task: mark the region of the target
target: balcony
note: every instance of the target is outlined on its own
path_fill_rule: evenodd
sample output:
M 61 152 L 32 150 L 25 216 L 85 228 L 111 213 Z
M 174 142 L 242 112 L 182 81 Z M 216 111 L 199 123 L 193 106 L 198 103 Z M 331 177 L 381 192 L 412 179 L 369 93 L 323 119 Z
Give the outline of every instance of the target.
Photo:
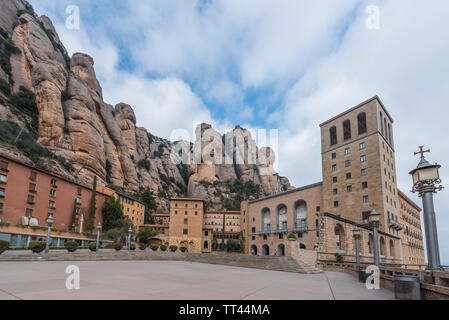
M 394 220 L 388 219 L 388 224 L 389 228 L 392 228 L 398 231 L 402 230 L 403 229 L 403 225 L 398 222 Z

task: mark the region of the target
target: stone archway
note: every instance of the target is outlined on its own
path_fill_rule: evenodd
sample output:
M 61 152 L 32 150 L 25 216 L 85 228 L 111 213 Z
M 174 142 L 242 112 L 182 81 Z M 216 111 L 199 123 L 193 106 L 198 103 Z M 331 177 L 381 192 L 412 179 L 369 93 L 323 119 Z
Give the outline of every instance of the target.
M 285 256 L 285 245 L 283 244 L 279 244 L 277 248 L 277 256 Z
M 265 244 L 264 246 L 263 244 L 262 251 L 262 255 L 265 256 L 269 256 L 270 254 L 270 250 L 269 246 Z
M 256 245 L 252 245 L 251 248 L 250 254 L 256 256 L 258 255 L 258 249 Z
M 341 224 L 337 224 L 335 227 L 334 231 L 335 235 L 335 241 L 336 249 L 342 251 L 346 251 L 346 243 L 345 232 L 343 227 Z

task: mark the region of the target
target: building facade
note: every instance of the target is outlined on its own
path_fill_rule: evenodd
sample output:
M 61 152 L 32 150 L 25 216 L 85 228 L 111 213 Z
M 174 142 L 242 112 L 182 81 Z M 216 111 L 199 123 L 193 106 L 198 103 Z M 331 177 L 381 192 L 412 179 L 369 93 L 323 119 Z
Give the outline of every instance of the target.
M 144 204 L 133 198 L 128 195 L 118 192 L 110 188 L 104 186 L 98 185 L 97 188 L 97 192 L 104 195 L 108 197 L 113 197 L 120 200 L 120 201 L 124 215 L 132 222 L 133 226 L 137 228 L 144 225 L 145 208 Z
M 313 250 L 317 252 L 317 260 L 335 260 L 337 254 L 347 261 L 355 261 L 355 242 L 353 236 L 354 227 L 361 228 L 360 251 L 362 262 L 373 262 L 373 233 L 368 223 L 368 216 L 374 207 L 381 215 L 381 222 L 379 230 L 379 247 L 381 263 L 408 264 L 415 261 L 419 264 L 425 264 L 423 252 L 417 248 L 422 248 L 422 233 L 419 218 L 419 207 L 397 189 L 395 153 L 393 133 L 393 120 L 378 97 L 374 97 L 321 124 L 322 168 L 322 182 L 261 199 L 242 203 L 241 208 L 241 229 L 246 238 L 245 252 L 249 254 L 264 255 L 284 255 L 289 247 L 295 250 Z M 291 249 L 287 254 L 295 255 Z
M 399 190 L 400 223 L 404 226 L 402 233 L 402 247 L 404 258 L 404 263 L 408 264 L 425 265 L 425 255 L 422 231 L 421 216 L 421 208 L 418 206 L 403 193 Z
M 55 219 L 53 227 L 55 240 L 50 244 L 55 245 L 61 241 L 69 239 L 80 241 L 86 241 L 90 239 L 82 235 L 83 231 L 83 224 L 87 219 L 89 205 L 93 190 L 87 186 L 76 183 L 67 179 L 38 169 L 5 156 L 0 156 L 0 221 L 2 225 L 0 229 L 0 237 L 4 240 L 10 242 L 10 247 L 26 247 L 29 242 L 46 237 L 46 220 L 50 213 Z M 98 195 L 96 199 L 96 205 L 95 224 L 102 221 L 102 215 L 101 208 L 106 200 L 106 196 Z M 74 224 L 72 227 L 72 218 L 74 218 Z

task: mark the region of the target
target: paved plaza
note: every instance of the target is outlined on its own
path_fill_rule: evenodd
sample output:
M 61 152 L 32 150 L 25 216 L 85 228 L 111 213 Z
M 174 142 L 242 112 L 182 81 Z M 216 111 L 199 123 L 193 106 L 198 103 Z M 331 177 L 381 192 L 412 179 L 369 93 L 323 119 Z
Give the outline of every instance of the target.
M 354 299 L 373 300 L 394 299 L 393 293 L 386 290 L 368 290 L 352 276 L 344 273 L 330 272 L 319 274 L 302 274 L 272 271 L 177 261 L 98 261 L 56 262 L 0 262 L 0 300 L 30 299 L 47 300 L 68 300 L 91 299 L 119 300 L 124 299 L 149 300 L 186 300 L 316 300 L 350 300 Z M 66 280 L 69 275 L 64 272 L 69 265 L 77 265 L 80 270 L 80 290 L 66 290 Z

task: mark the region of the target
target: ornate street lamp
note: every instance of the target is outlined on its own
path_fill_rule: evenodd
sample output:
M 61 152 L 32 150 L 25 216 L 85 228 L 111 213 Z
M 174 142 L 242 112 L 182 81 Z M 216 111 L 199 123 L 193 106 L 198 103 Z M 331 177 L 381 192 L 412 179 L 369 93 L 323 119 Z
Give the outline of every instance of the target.
M 369 221 L 370 225 L 373 229 L 373 239 L 374 245 L 373 243 L 374 251 L 374 265 L 379 266 L 379 257 L 378 236 L 378 229 L 380 225 L 380 220 L 381 214 L 377 212 L 374 208 L 374 204 L 373 209 L 369 216 Z
M 100 232 L 101 234 L 102 226 L 100 222 L 97 225 L 96 230 L 97 228 L 97 237 L 96 248 L 96 252 L 98 252 L 99 248 Z
M 128 246 L 128 251 L 130 251 L 131 247 L 131 239 L 132 233 L 133 231 L 131 225 L 128 230 L 129 235 Z
M 361 237 L 361 230 L 357 227 L 356 226 L 353 230 L 353 236 L 355 240 L 356 261 L 356 264 L 359 265 L 360 265 L 360 254 L 359 245 L 359 241 Z
M 430 150 L 424 150 L 424 146 L 420 146 L 420 151 L 415 153 L 415 155 L 421 154 L 421 160 L 417 167 L 409 173 L 413 178 L 413 193 L 417 193 L 423 200 L 423 213 L 426 239 L 428 263 L 428 270 L 436 270 L 440 269 L 440 256 L 435 213 L 433 199 L 433 194 L 442 190 L 441 181 L 439 174 L 440 165 L 436 164 L 432 165 L 425 159 L 424 154 L 426 153 L 430 153 Z
M 51 228 L 54 223 L 55 219 L 53 217 L 51 213 L 50 212 L 46 220 L 47 224 L 47 236 L 45 252 L 47 255 L 49 252 L 49 247 L 51 232 Z

